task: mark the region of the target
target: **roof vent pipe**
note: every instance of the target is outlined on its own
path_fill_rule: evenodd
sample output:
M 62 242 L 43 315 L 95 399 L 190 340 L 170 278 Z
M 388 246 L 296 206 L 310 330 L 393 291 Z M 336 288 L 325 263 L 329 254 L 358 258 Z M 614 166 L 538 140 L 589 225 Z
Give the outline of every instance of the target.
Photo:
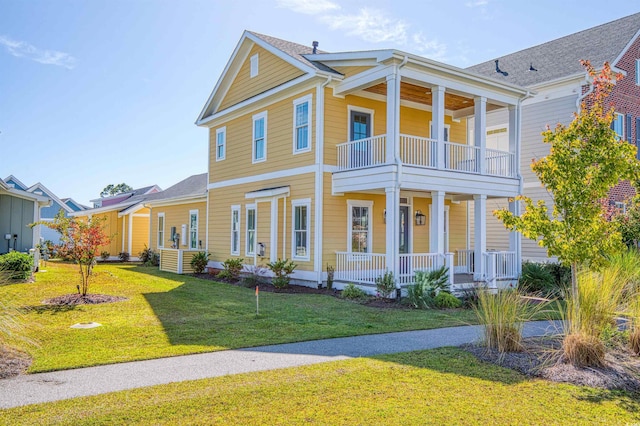
M 316 54 L 317 52 L 317 48 L 319 44 L 318 41 L 313 41 L 312 44 L 313 48 L 313 52 L 311 53 Z

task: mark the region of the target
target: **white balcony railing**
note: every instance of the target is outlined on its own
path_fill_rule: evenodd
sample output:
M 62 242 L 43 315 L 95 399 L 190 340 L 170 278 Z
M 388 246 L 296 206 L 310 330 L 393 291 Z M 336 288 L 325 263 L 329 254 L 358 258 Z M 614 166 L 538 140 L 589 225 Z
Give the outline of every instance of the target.
M 337 145 L 337 167 L 338 171 L 352 170 L 393 163 L 395 159 L 386 157 L 386 146 L 388 142 L 386 135 L 380 135 Z M 438 140 L 405 134 L 401 134 L 399 142 L 400 159 L 404 165 L 438 169 Z M 443 142 L 444 156 L 444 169 L 449 170 L 477 174 L 481 173 L 480 160 L 480 147 L 452 142 Z M 515 177 L 517 169 L 515 154 L 509 152 L 491 149 L 486 149 L 484 161 L 485 170 L 484 174 L 503 177 Z
M 486 149 L 486 154 L 485 159 L 486 163 L 486 174 L 491 175 L 500 176 L 515 177 L 516 173 L 515 155 L 511 153 L 493 149 Z
M 496 280 L 501 279 L 518 279 L 518 268 L 516 262 L 516 253 L 507 251 L 483 252 L 483 256 L 486 280 L 489 283 L 490 287 L 495 287 Z
M 338 170 L 348 170 L 368 167 L 385 164 L 386 150 L 386 134 L 348 142 L 337 145 L 338 153 Z
M 375 285 L 375 279 L 384 274 L 386 270 L 386 254 L 366 253 L 336 252 L 336 263 L 334 280 L 339 281 Z
M 400 134 L 400 157 L 403 163 L 409 165 L 422 167 L 435 168 L 437 167 L 437 140 L 425 138 L 410 135 Z

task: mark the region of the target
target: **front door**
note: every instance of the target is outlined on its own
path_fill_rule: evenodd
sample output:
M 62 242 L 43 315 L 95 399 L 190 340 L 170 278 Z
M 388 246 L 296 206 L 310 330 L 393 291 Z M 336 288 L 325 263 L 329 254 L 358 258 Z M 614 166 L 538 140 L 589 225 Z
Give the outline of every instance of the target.
M 370 138 L 371 136 L 371 114 L 358 111 L 351 111 L 350 122 L 350 140 L 353 141 Z M 365 167 L 370 164 L 370 141 L 364 141 L 360 143 L 355 143 L 351 145 L 349 166 L 352 168 Z

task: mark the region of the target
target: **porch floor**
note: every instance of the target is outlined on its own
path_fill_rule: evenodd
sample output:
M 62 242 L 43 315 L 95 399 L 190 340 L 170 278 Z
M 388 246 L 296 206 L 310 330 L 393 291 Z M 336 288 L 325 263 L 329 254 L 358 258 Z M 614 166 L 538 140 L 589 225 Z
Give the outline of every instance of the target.
M 454 284 L 460 284 L 475 283 L 474 279 L 473 274 L 463 273 L 455 273 L 454 276 Z

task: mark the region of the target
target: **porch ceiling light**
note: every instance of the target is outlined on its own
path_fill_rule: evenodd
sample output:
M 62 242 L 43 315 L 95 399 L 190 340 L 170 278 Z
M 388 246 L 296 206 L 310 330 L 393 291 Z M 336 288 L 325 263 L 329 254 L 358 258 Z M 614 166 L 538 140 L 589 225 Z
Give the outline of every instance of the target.
M 415 222 L 417 226 L 424 226 L 426 223 L 426 216 L 420 211 L 422 210 L 417 210 L 415 214 Z

